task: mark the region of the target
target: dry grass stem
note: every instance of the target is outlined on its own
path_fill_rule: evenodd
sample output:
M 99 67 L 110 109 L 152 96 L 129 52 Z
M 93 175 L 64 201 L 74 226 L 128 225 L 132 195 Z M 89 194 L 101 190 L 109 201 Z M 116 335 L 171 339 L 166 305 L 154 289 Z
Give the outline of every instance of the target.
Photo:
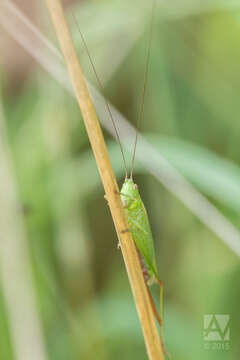
M 62 51 L 64 55 L 71 78 L 75 89 L 77 98 L 95 157 L 101 177 L 106 194 L 113 219 L 118 236 L 130 282 L 141 324 L 145 340 L 148 355 L 151 360 L 159 360 L 164 359 L 163 353 L 159 336 L 152 311 L 150 302 L 144 281 L 135 245 L 130 232 L 123 231 L 128 228 L 126 216 L 120 199 L 118 186 L 114 175 L 98 119 L 81 68 L 72 40 L 60 0 L 46 0 Z

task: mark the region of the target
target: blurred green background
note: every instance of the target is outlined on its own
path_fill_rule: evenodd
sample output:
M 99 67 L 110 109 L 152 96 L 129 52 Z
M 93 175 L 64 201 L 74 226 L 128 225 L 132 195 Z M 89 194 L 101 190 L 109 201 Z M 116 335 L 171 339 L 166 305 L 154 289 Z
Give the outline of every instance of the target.
M 15 40 L 5 31 L 8 24 L 2 27 L 1 40 L 1 159 L 1 246 L 7 248 L 11 241 L 11 232 L 19 222 L 24 225 L 23 240 L 28 249 L 24 262 L 29 256 L 37 314 L 41 332 L 35 334 L 46 346 L 46 355 L 38 359 L 132 360 L 147 358 L 143 339 L 121 254 L 117 247 L 117 239 L 98 173 L 78 107 L 73 97 L 38 65 L 16 41 L 22 36 L 30 37 L 34 31 L 15 32 Z M 171 162 L 233 225 L 238 232 L 240 207 L 240 127 L 239 123 L 240 63 L 240 11 L 235 1 L 192 1 L 159 2 L 155 15 L 147 93 L 141 130 L 155 148 Z M 174 360 L 223 359 L 234 360 L 240 357 L 239 335 L 240 331 L 240 288 L 239 283 L 240 269 L 238 255 L 232 251 L 177 199 L 172 195 L 138 163 L 136 167 L 135 178 L 148 211 L 155 241 L 160 275 L 165 285 L 165 309 L 166 345 Z M 64 2 L 76 46 L 87 77 L 96 83 L 71 13 L 75 14 L 104 85 L 105 96 L 135 125 L 137 118 L 144 72 L 151 6 L 151 1 L 86 1 Z M 31 279 L 18 277 L 18 273 L 9 273 L 5 267 L 12 255 L 21 258 L 21 246 L 8 253 L 9 257 L 1 266 L 2 277 L 0 299 L 0 360 L 20 359 L 13 323 L 19 319 L 14 317 L 22 297 L 15 291 L 15 305 L 9 305 L 8 287 L 12 284 L 24 289 L 24 281 L 31 283 Z M 205 314 L 224 314 L 230 317 L 230 341 L 204 341 L 204 318 Z M 44 2 L 28 2 L 18 2 L 19 8 L 51 41 L 56 41 Z M 114 168 L 120 185 L 125 178 L 119 145 L 105 131 L 105 136 Z M 8 186 L 11 181 L 19 197 L 15 201 Z M 18 327 L 22 333 L 29 333 L 24 320 Z M 12 226 L 5 226 L 5 216 L 10 216 Z M 11 214 L 11 202 L 20 210 Z M 152 290 L 157 302 L 158 292 L 157 287 Z M 38 358 L 33 346 L 32 360 Z M 32 43 L 32 53 L 36 44 Z

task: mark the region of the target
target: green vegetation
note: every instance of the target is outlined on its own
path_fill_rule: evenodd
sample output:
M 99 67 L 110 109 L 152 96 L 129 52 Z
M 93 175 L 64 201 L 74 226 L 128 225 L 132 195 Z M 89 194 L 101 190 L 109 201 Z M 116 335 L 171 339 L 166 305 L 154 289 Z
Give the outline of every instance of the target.
M 78 108 L 73 98 L 38 66 L 31 66 L 23 80 L 16 82 L 7 66 L 2 66 L 1 86 L 6 125 L 17 190 L 19 194 L 31 259 L 38 309 L 50 360 L 113 360 L 125 360 L 146 359 L 145 348 L 120 251 L 117 250 L 117 239 L 97 170 Z M 240 58 L 240 11 L 229 5 L 212 8 L 184 4 L 169 8 L 167 2 L 159 7 L 155 20 L 151 57 L 142 131 L 153 146 L 238 229 L 240 208 L 240 128 L 239 124 Z M 159 273 L 165 287 L 165 326 L 166 346 L 173 359 L 184 360 L 222 359 L 234 360 L 239 358 L 240 313 L 239 258 L 210 230 L 147 171 L 141 163 L 136 162 L 135 177 L 148 212 L 156 245 Z M 151 9 L 143 2 L 132 1 L 103 1 L 87 1 L 72 8 L 80 24 L 104 85 L 106 97 L 135 125 L 139 108 L 146 52 L 146 30 Z M 206 350 L 203 335 L 203 318 L 205 314 L 230 314 L 230 350 Z M 5 296 L 2 288 L 0 294 L 0 359 L 10 360 L 14 359 Z M 114 169 L 121 185 L 124 174 L 119 145 L 105 132 Z M 76 28 L 73 21 L 72 29 L 87 75 L 94 80 Z M 156 285 L 155 294 L 158 300 L 158 289 Z

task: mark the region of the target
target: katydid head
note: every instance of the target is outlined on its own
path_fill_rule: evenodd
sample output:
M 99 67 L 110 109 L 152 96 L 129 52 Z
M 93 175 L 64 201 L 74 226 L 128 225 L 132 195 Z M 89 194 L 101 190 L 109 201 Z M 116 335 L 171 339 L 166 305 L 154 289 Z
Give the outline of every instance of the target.
M 125 207 L 133 206 L 133 204 L 135 204 L 137 199 L 139 198 L 139 193 L 137 184 L 135 184 L 132 178 L 126 178 L 123 184 L 121 191 L 121 198 L 123 203 Z

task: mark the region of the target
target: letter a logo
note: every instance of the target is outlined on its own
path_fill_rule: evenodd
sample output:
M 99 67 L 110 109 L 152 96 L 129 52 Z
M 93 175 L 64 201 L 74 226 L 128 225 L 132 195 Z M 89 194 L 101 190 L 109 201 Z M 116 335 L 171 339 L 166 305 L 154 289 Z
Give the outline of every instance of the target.
M 203 334 L 205 342 L 206 341 L 229 341 L 230 339 L 230 326 L 229 324 L 230 320 L 230 316 L 228 315 L 217 315 L 212 314 L 208 315 L 204 315 L 204 330 Z

